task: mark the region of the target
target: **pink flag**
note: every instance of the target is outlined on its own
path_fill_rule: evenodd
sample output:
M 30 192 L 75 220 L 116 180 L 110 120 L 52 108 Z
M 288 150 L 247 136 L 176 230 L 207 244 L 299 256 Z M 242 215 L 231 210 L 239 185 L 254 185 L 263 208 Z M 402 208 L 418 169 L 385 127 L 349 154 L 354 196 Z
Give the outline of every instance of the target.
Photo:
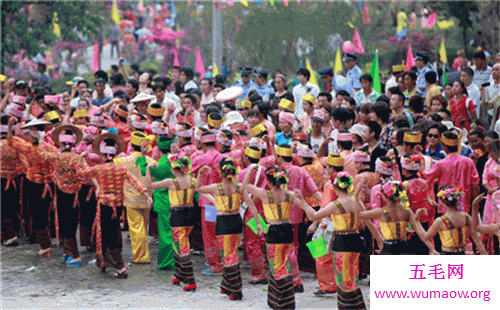
M 100 69 L 99 66 L 99 50 L 98 43 L 96 40 L 94 44 L 93 61 L 93 68 L 92 70 L 94 73 Z
M 297 4 L 300 4 L 300 0 L 297 0 Z
M 195 50 L 196 62 L 196 71 L 201 74 L 199 75 L 202 77 L 206 76 L 205 75 L 205 70 L 202 58 L 200 49 L 199 48 Z
M 368 6 L 367 5 L 365 1 L 363 5 L 363 11 L 362 22 L 365 26 L 366 25 L 371 23 L 371 20 L 369 14 Z
M 234 2 L 232 1 L 227 1 L 227 3 L 229 6 L 233 6 L 234 4 Z
M 353 38 L 352 43 L 354 46 L 354 52 L 360 54 L 364 54 L 364 48 L 363 48 L 359 33 L 357 28 L 355 28 L 354 34 Z
M 410 71 L 412 67 L 414 67 L 416 64 L 412 50 L 411 45 L 412 44 L 409 44 L 408 49 L 406 63 L 406 71 Z
M 284 3 L 286 7 L 288 7 L 289 1 L 290 0 L 284 0 Z
M 428 25 L 427 23 L 427 28 L 431 29 L 435 24 L 436 22 L 436 13 L 434 10 L 430 15 L 427 21 Z
M 180 67 L 179 56 L 178 58 L 178 53 L 176 52 L 174 57 L 173 66 Z

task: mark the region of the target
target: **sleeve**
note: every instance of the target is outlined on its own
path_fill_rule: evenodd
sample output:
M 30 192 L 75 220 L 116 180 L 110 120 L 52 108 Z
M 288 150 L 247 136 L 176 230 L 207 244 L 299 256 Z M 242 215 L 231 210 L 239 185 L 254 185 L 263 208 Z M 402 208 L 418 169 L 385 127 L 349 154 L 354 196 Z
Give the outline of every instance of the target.
M 142 194 L 144 194 L 147 190 L 145 186 L 129 171 L 127 170 L 126 174 L 126 178 L 132 185 L 135 188 Z
M 29 153 L 31 150 L 31 144 L 28 143 L 23 141 L 23 140 L 18 137 L 7 138 L 8 144 L 8 145 L 15 149 L 17 151 L 24 154 Z
M 353 77 L 352 86 L 353 89 L 361 89 L 361 85 L 359 80 L 360 76 L 361 78 L 362 72 L 358 67 L 358 69 Z
M 479 175 L 476 167 L 471 160 L 472 163 L 471 164 L 470 184 L 473 185 L 479 185 L 480 181 Z
M 314 180 L 309 173 L 305 169 L 301 168 L 303 174 L 304 180 L 304 188 L 309 194 L 313 194 L 314 192 L 318 191 L 318 189 Z M 303 193 L 304 195 L 307 193 Z
M 202 156 L 198 156 L 192 160 L 192 172 L 191 170 L 193 177 L 197 178 L 198 172 L 204 164 L 203 158 Z
M 99 170 L 95 167 L 91 167 L 83 170 L 78 170 L 77 172 L 80 177 L 85 178 L 89 178 L 99 174 Z
M 371 192 L 370 199 L 372 209 L 380 209 L 382 206 L 382 200 L 379 188 L 379 186 L 377 186 L 373 188 Z
M 333 185 L 332 184 L 329 180 L 325 185 L 324 188 L 321 201 L 320 204 L 321 208 L 323 208 L 329 203 L 332 201 L 332 197 L 331 193 Z
M 428 186 L 428 187 L 432 187 L 435 179 L 440 177 L 440 170 L 441 164 L 440 166 L 439 162 L 428 169 L 423 171 L 423 174 L 427 180 Z
M 312 90 L 311 93 L 314 97 L 318 97 L 320 90 L 319 92 L 319 87 L 315 85 Z
M 474 103 L 469 97 L 467 100 L 468 103 L 468 107 L 467 108 L 469 116 L 473 113 L 476 112 L 475 108 Z

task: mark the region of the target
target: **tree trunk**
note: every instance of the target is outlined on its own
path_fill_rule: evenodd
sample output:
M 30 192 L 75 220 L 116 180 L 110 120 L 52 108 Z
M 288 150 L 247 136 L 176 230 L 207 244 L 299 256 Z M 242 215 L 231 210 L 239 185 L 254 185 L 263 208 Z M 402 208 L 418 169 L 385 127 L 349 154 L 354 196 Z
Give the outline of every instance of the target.
M 479 10 L 479 22 L 481 26 L 481 29 L 487 39 L 485 40 L 485 44 L 484 49 L 491 52 L 495 51 L 500 50 L 500 1 L 496 0 L 494 1 L 479 1 L 477 5 Z

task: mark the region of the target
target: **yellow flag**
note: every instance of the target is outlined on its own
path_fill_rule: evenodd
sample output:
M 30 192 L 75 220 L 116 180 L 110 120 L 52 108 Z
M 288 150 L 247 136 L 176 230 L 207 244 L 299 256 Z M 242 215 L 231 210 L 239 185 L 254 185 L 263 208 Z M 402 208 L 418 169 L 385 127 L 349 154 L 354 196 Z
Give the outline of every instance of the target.
M 216 64 L 214 64 L 213 72 L 213 76 L 215 79 L 215 76 L 219 74 L 219 71 Z
M 311 76 L 309 82 L 311 82 L 311 84 L 318 86 L 318 83 L 316 79 L 315 73 L 311 66 L 308 58 L 306 58 L 306 67 L 310 72 Z
M 437 24 L 440 29 L 447 29 L 454 26 L 455 25 L 453 20 L 452 19 L 448 19 L 450 20 L 437 21 Z
M 248 7 L 248 1 L 246 0 L 241 0 L 241 3 L 246 7 Z
M 61 37 L 61 32 L 60 27 L 58 23 L 58 13 L 56 12 L 54 12 L 53 17 L 53 33 L 55 34 L 57 38 Z
M 335 61 L 334 74 L 336 74 L 342 71 L 343 70 L 342 63 L 342 58 L 340 48 L 338 48 L 337 51 Z
M 352 22 L 348 21 L 350 22 L 347 23 L 350 28 L 354 28 L 354 24 L 353 26 Z
M 119 25 L 120 21 L 120 16 L 119 18 L 118 10 L 116 2 L 116 0 L 113 0 L 111 15 L 112 20 L 114 21 L 116 25 Z
M 445 41 L 444 38 L 441 42 L 441 44 L 439 54 L 442 62 L 446 64 L 447 63 L 448 63 L 446 51 L 445 45 Z

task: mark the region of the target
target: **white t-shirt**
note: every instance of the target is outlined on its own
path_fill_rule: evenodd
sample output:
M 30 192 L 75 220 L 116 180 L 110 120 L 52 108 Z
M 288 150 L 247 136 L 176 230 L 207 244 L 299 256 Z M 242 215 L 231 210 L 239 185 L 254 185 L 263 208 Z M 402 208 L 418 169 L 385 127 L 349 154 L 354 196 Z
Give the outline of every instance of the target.
M 319 150 L 319 149 L 323 143 L 325 139 L 322 135 L 320 138 L 315 138 L 311 136 L 310 141 L 311 147 L 315 154 L 317 154 Z

